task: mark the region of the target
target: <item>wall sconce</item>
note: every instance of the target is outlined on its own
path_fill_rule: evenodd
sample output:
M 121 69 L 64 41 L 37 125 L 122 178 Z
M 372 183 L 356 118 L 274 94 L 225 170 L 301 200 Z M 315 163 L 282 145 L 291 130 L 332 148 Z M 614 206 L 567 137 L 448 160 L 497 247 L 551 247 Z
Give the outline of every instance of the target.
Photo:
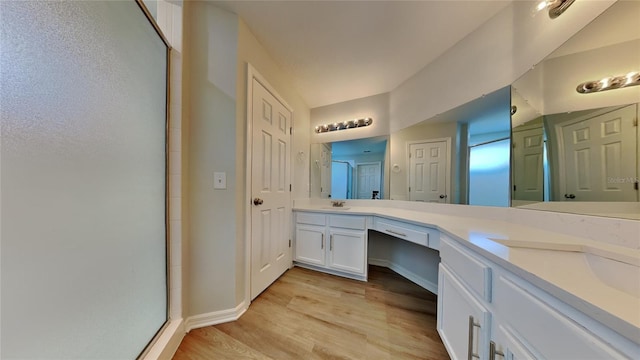
M 543 0 L 536 5 L 536 11 L 541 11 L 548 8 L 548 14 L 551 19 L 554 19 L 558 17 L 568 9 L 572 5 L 575 0 Z
M 604 78 L 597 81 L 590 81 L 580 84 L 576 89 L 577 93 L 585 94 L 610 90 L 640 85 L 640 72 L 631 72 L 625 75 Z
M 333 131 L 342 130 L 361 127 L 365 127 L 370 125 L 374 122 L 372 118 L 364 118 L 360 119 L 355 119 L 337 123 L 320 125 L 315 127 L 315 133 L 321 133 Z

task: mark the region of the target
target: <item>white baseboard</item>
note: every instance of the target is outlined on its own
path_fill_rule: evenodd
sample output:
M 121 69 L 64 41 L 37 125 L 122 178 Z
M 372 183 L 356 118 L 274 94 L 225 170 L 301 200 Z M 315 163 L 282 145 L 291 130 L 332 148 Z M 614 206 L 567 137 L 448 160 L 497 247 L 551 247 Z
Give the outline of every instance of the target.
M 294 262 L 293 265 L 296 266 L 308 269 L 325 273 L 338 276 L 366 282 L 367 281 L 367 277 L 363 275 L 359 275 L 353 274 L 347 272 L 339 271 L 331 269 L 328 269 L 324 267 L 316 266 L 304 263 Z
M 397 264 L 385 259 L 380 259 L 368 258 L 368 264 L 378 266 L 385 267 L 390 269 L 402 276 L 434 294 L 438 295 L 438 285 L 428 280 Z
M 248 308 L 245 301 L 242 301 L 239 305 L 232 309 L 229 309 L 213 312 L 188 317 L 185 323 L 185 330 L 188 332 L 194 329 L 218 324 L 238 320 Z
M 172 359 L 186 333 L 184 326 L 183 318 L 170 320 L 169 322 L 163 330 L 155 342 L 143 357 L 144 360 L 168 360 Z

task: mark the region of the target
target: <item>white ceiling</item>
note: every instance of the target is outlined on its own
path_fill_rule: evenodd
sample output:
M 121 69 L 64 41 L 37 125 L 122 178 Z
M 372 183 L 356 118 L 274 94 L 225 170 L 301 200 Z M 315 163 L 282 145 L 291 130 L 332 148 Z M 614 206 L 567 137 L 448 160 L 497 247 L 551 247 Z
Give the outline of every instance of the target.
M 215 5 L 238 14 L 245 22 L 259 41 L 282 68 L 292 76 L 295 86 L 307 104 L 312 108 L 387 92 L 391 91 L 473 31 L 509 4 L 511 0 L 443 0 L 439 1 L 213 1 Z

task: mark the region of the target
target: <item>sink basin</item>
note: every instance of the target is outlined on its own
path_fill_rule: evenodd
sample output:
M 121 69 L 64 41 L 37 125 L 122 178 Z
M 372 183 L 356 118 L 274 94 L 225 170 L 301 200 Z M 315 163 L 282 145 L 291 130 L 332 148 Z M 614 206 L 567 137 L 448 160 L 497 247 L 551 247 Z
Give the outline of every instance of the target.
M 587 263 L 594 274 L 607 285 L 636 297 L 640 297 L 640 267 L 621 261 L 601 256 L 595 255 L 591 253 L 584 253 Z
M 511 240 L 493 239 L 492 240 L 508 247 L 510 260 L 522 264 L 539 272 L 547 273 L 553 278 L 557 278 L 570 283 L 575 282 L 598 280 L 605 285 L 640 299 L 640 257 L 625 253 L 612 251 L 600 248 L 576 244 L 531 242 Z M 573 287 L 579 284 L 572 284 Z

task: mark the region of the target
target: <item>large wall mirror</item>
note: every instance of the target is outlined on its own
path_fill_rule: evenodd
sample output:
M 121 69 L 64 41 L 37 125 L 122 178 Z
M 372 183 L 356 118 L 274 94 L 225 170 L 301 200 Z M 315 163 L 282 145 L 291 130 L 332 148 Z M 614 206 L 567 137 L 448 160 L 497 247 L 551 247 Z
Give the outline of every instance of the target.
M 334 142 L 311 144 L 310 157 L 310 197 L 315 198 L 348 199 L 386 199 L 493 206 L 509 206 L 510 150 L 510 87 L 505 87 L 427 120 L 386 136 Z
M 640 1 L 618 1 L 573 37 L 512 85 L 512 96 L 515 112 L 512 117 L 513 154 L 512 205 L 536 209 L 627 218 L 640 219 L 640 206 L 637 186 L 639 165 L 638 134 L 637 124 L 640 94 L 640 86 L 583 94 L 575 90 L 579 84 L 640 71 L 640 29 L 637 18 L 640 13 Z
M 422 122 L 391 134 L 391 176 L 391 199 L 417 201 L 494 206 L 509 206 L 510 90 L 508 86 Z
M 311 197 L 317 198 L 348 199 L 389 199 L 389 175 L 388 156 L 389 136 L 383 136 L 373 137 L 351 140 L 311 144 L 310 156 L 311 160 L 310 179 Z

